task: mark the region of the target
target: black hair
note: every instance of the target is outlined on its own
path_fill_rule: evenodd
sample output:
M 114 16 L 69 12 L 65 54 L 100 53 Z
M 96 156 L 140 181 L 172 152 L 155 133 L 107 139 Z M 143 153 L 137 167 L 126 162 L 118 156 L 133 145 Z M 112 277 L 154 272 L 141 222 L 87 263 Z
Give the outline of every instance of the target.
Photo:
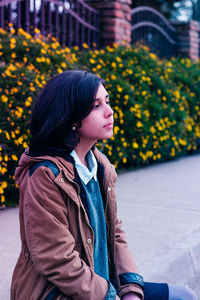
M 80 70 L 66 71 L 55 76 L 50 79 L 42 90 L 33 107 L 30 125 L 30 130 L 31 136 L 29 154 L 32 155 L 63 155 L 66 153 L 70 153 L 77 145 L 80 142 L 77 130 L 73 130 L 74 123 L 78 124 L 77 128 L 81 128 L 81 121 L 90 113 L 100 83 L 104 84 L 103 80 L 94 74 Z

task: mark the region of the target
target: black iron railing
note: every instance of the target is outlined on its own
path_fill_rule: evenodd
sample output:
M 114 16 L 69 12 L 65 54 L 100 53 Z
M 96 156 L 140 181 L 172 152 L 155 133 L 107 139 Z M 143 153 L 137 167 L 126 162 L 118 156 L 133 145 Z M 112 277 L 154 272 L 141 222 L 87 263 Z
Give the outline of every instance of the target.
M 36 28 L 40 29 L 41 33 L 45 36 L 49 34 L 57 38 L 61 44 L 70 47 L 77 45 L 81 48 L 84 42 L 91 48 L 94 44 L 99 45 L 99 12 L 89 6 L 81 0 L 61 0 L 63 1 L 54 0 L 0 0 L 0 27 L 6 29 L 9 23 L 12 23 L 15 29 L 22 28 L 27 32 L 32 34 Z
M 177 41 L 177 37 L 176 30 L 167 20 L 164 16 L 154 9 L 150 7 L 146 6 L 141 6 L 132 10 L 132 43 L 139 42 L 143 43 L 149 47 L 151 51 L 155 53 L 161 57 L 166 57 L 168 58 L 172 56 L 176 55 Z

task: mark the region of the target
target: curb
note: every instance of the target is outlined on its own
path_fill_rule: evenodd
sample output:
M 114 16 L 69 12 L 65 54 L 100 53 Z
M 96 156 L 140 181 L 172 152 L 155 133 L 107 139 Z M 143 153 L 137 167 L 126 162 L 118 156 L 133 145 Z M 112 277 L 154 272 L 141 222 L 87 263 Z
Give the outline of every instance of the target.
M 198 272 L 200 272 L 200 227 L 189 234 L 190 235 L 185 236 L 176 243 L 155 254 L 155 255 L 148 260 L 146 260 L 139 264 L 139 267 L 141 274 L 145 274 L 144 277 L 145 281 L 164 282 L 175 284 L 187 285 L 193 280 Z

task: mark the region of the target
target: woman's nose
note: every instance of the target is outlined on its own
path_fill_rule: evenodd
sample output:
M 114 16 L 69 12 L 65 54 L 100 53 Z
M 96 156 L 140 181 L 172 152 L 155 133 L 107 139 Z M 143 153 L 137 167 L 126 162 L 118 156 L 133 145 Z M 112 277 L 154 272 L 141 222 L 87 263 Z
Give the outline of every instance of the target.
M 113 115 L 114 113 L 112 109 L 108 104 L 105 111 L 105 117 L 109 117 Z

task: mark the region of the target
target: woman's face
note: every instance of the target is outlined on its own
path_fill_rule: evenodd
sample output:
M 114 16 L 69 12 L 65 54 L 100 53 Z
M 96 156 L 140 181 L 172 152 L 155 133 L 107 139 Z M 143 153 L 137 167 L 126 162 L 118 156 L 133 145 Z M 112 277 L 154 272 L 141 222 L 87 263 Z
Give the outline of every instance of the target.
M 107 92 L 102 84 L 100 84 L 97 91 L 96 98 L 93 104 L 93 107 L 91 111 L 87 117 L 82 120 L 82 125 L 80 129 L 78 130 L 80 137 L 80 142 L 84 140 L 89 142 L 96 143 L 97 140 L 102 139 L 106 139 L 110 138 L 113 134 L 113 111 L 110 106 L 109 101 L 109 96 Z

